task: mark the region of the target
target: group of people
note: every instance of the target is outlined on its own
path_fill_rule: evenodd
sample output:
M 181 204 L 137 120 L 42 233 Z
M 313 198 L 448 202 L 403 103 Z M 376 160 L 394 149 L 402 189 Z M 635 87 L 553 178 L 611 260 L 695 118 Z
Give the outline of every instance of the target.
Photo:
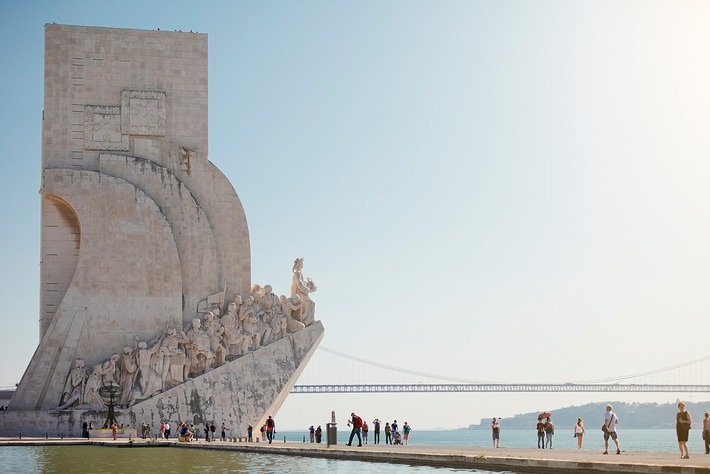
M 322 439 L 322 428 L 320 424 L 316 429 L 312 424 L 309 428 L 309 433 L 310 443 L 321 443 Z
M 552 449 L 553 439 L 555 427 L 552 421 L 550 416 L 544 418 L 542 417 L 538 417 L 538 421 L 536 425 L 537 435 L 537 439 L 538 449 Z
M 402 427 L 402 432 L 400 435 L 399 426 L 396 419 L 392 424 L 386 422 L 384 426 L 385 440 L 385 444 L 403 444 L 407 445 L 412 428 L 406 421 Z M 358 440 L 358 447 L 368 443 L 369 425 L 359 416 L 351 412 L 351 419 L 347 422 L 348 426 L 352 428 L 347 446 L 351 446 L 354 437 L 357 436 Z M 372 421 L 374 437 L 374 444 L 380 444 L 381 421 L 377 418 Z
M 260 429 L 262 437 L 262 439 L 267 439 L 269 444 L 272 444 L 275 434 L 275 421 L 271 415 L 269 415 L 266 421 Z M 250 424 L 248 427 L 248 440 L 251 441 L 252 439 L 252 428 Z

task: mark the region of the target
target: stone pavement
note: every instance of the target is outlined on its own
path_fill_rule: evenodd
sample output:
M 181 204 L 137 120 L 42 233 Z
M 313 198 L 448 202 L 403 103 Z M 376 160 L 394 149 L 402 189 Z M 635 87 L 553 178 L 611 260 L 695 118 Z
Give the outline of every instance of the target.
M 138 439 L 131 442 L 127 439 L 105 440 L 25 438 L 0 438 L 0 446 L 13 445 L 75 445 L 79 444 L 124 447 L 176 447 L 190 449 L 214 449 L 258 453 L 318 457 L 334 459 L 397 463 L 411 465 L 421 465 L 490 470 L 507 470 L 517 472 L 574 473 L 673 473 L 686 474 L 703 473 L 710 474 L 710 456 L 702 453 L 691 453 L 690 459 L 679 459 L 679 453 L 666 453 L 624 452 L 619 455 L 612 454 L 604 455 L 600 451 L 571 449 L 547 450 L 512 448 L 500 448 L 414 445 L 402 446 L 382 445 L 348 446 L 276 441 L 270 445 L 264 442 L 254 443 L 227 441 L 178 443 L 174 440 L 149 441 Z

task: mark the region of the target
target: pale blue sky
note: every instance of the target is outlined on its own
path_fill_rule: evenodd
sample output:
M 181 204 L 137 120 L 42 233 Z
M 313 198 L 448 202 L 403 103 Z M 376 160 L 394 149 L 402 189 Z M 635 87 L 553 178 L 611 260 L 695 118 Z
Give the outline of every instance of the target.
M 6 336 L 0 348 L 0 387 L 18 382 L 38 341 L 40 122 L 43 100 L 44 23 L 52 22 L 91 26 L 198 31 L 209 36 L 209 158 L 228 176 L 242 200 L 250 227 L 253 283 L 272 284 L 277 293 L 288 292 L 293 258 L 305 257 L 305 273 L 317 282 L 317 316 L 327 328 L 323 345 L 361 357 L 428 372 L 496 382 L 577 381 L 641 372 L 708 355 L 707 318 L 710 311 L 710 218 L 710 3 L 674 1 L 360 1 L 196 2 L 0 1 L 0 42 L 2 50 L 0 126 L 4 168 L 0 181 L 3 230 L 0 322 Z M 479 418 L 582 403 L 602 397 L 572 395 L 448 395 L 290 396 L 279 415 L 283 427 L 309 426 L 335 409 L 345 415 L 355 410 L 372 417 L 405 419 L 419 428 L 475 423 Z M 660 401 L 674 400 L 671 394 L 644 397 Z

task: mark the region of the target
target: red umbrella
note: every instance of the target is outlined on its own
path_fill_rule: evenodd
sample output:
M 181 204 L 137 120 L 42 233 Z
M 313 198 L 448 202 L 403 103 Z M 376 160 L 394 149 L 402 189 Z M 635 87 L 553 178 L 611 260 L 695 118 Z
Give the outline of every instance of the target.
M 552 412 L 546 411 L 547 412 L 540 413 L 538 417 L 538 420 L 540 420 L 551 417 L 552 416 Z

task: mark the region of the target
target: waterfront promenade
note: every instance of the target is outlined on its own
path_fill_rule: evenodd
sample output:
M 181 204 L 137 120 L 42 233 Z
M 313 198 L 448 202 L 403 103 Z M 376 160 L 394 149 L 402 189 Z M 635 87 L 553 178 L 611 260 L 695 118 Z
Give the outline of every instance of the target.
M 175 447 L 183 449 L 210 449 L 257 453 L 326 458 L 341 460 L 351 460 L 489 470 L 498 471 L 561 473 L 573 472 L 582 473 L 677 473 L 685 474 L 710 473 L 710 455 L 691 453 L 691 459 L 679 459 L 679 453 L 665 453 L 623 452 L 619 455 L 602 455 L 601 451 L 568 449 L 543 450 L 515 448 L 453 447 L 416 445 L 396 446 L 382 444 L 359 447 L 354 446 L 317 444 L 276 441 L 270 445 L 264 442 L 250 443 L 237 441 L 215 442 L 195 441 L 183 444 L 173 440 L 150 441 L 139 439 L 129 440 L 124 438 L 116 441 L 103 439 L 88 440 L 77 438 L 56 439 L 34 438 L 0 438 L 0 447 L 5 446 L 56 445 L 91 445 L 127 448 L 156 447 Z

